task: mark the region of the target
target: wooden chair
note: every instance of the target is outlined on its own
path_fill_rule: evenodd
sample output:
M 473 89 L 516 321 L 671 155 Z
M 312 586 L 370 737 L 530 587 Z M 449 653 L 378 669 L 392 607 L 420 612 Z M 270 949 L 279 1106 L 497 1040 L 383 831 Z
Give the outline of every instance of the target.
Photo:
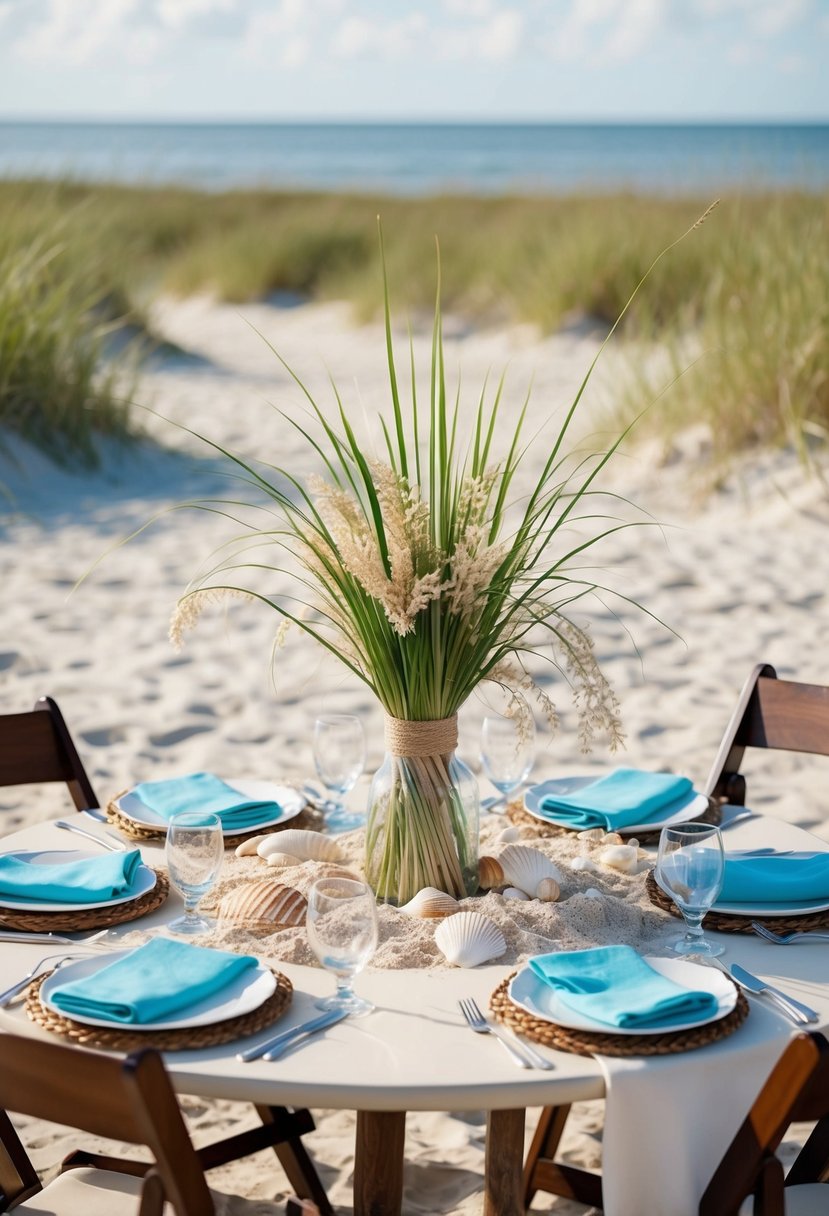
M 37 1216 L 159 1216 L 168 1202 L 176 1216 L 213 1216 L 214 1201 L 205 1179 L 205 1170 L 240 1154 L 215 1154 L 216 1145 L 196 1151 L 190 1139 L 160 1054 L 149 1048 L 119 1060 L 77 1048 L 5 1035 L 0 1036 L 0 1167 L 0 1213 L 10 1210 Z M 70 1154 L 62 1164 L 60 1173 L 44 1188 L 8 1116 L 8 1110 L 81 1129 L 95 1135 L 147 1146 L 154 1161 L 133 1161 L 80 1151 Z M 311 1201 L 289 1199 L 287 1213 L 319 1216 L 320 1209 Z
M 699 1206 L 699 1216 L 737 1216 L 746 1198 L 753 1198 L 753 1216 L 825 1216 L 829 1209 L 829 1043 L 822 1034 L 802 1034 L 793 1039 L 771 1073 L 709 1183 Z M 784 1180 L 784 1168 L 775 1154 L 791 1122 L 816 1122 L 815 1127 Z
M 49 697 L 40 697 L 32 711 L 0 716 L 0 786 L 8 786 L 41 783 L 64 782 L 68 785 L 76 810 L 99 806 L 99 802 L 76 749 L 63 717 L 55 701 Z
M 813 685 L 778 679 L 774 667 L 768 664 L 758 664 L 746 682 L 727 728 L 705 787 L 706 795 L 734 805 L 745 805 L 746 782 L 739 770 L 747 747 L 763 748 L 829 755 L 829 687 Z

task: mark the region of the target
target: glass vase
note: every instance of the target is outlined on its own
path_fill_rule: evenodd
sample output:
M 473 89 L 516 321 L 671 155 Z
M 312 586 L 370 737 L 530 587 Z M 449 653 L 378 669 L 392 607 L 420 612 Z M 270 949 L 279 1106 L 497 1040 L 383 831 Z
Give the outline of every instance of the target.
M 375 775 L 369 792 L 366 837 L 366 879 L 380 900 L 400 906 L 408 902 L 419 890 L 430 886 L 459 898 L 473 894 L 478 888 L 479 795 L 477 781 L 468 767 L 456 756 L 457 728 L 455 718 L 435 723 L 404 723 L 391 719 L 405 729 L 397 732 L 391 747 L 387 721 L 387 753 L 381 767 Z M 419 727 L 444 727 L 442 732 L 419 731 Z M 425 750 L 436 742 L 439 750 Z

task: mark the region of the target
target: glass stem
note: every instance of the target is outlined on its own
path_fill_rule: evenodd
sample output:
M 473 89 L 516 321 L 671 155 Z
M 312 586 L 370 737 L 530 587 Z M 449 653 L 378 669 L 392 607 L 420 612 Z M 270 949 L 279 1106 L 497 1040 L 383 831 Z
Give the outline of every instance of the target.
M 339 1001 L 348 1001 L 352 1000 L 354 996 L 353 989 L 353 977 L 349 976 L 342 976 L 338 975 L 336 978 L 336 999 Z
M 704 919 L 705 912 L 684 912 L 685 925 L 686 929 L 685 940 L 690 943 L 696 942 L 703 938 L 702 920 Z
M 192 922 L 198 919 L 196 910 L 199 902 L 199 896 L 185 895 L 184 898 L 185 920 Z

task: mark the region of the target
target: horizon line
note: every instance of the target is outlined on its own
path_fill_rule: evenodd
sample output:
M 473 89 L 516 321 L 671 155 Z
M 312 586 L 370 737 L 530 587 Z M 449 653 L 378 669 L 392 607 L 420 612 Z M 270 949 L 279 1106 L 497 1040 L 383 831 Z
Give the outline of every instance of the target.
M 289 117 L 245 116 L 139 115 L 131 114 L 102 116 L 80 113 L 72 116 L 29 113 L 17 114 L 0 113 L 0 123 L 43 124 L 60 126 L 83 125 L 115 126 L 120 125 L 257 126 L 356 126 L 379 127 L 432 126 L 536 126 L 540 127 L 593 126 L 615 127 L 634 126 L 678 127 L 687 126 L 829 126 L 829 116 L 777 116 L 753 117 L 737 116 L 663 117 L 659 118 L 639 116 L 619 117 L 513 117 L 411 116 L 380 119 L 366 116 L 342 117 L 309 116 Z

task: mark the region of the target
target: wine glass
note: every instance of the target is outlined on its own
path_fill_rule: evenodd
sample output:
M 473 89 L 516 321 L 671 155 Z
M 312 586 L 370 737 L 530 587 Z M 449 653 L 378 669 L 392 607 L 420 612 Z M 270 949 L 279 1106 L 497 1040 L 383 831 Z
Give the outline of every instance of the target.
M 525 704 L 523 710 L 510 717 L 500 715 L 484 717 L 481 738 L 481 758 L 484 770 L 490 781 L 503 796 L 498 801 L 504 801 L 524 783 L 533 766 L 535 750 L 535 723 L 529 707 Z
M 721 834 L 718 827 L 699 823 L 687 824 L 663 828 L 660 837 L 656 869 L 656 879 L 661 888 L 672 897 L 682 914 L 686 925 L 686 935 L 675 943 L 674 950 L 681 954 L 696 954 L 712 958 L 723 953 L 724 947 L 709 941 L 703 934 L 702 921 L 722 889 L 724 873 L 724 855 Z
M 199 902 L 216 882 L 224 856 L 224 843 L 221 822 L 217 815 L 198 811 L 184 811 L 171 816 L 166 837 L 166 861 L 171 882 L 184 899 L 185 914 L 168 925 L 170 932 L 182 934 L 195 934 L 207 932 L 213 927 L 213 923 L 195 912 Z
M 353 787 L 364 769 L 366 752 L 365 736 L 361 720 L 357 716 L 336 714 L 318 717 L 315 722 L 313 742 L 313 754 L 316 771 L 322 782 L 335 796 L 325 810 L 325 823 L 328 828 L 337 831 L 348 831 L 363 825 L 364 815 L 349 813 L 342 799 Z
M 374 1005 L 353 993 L 353 978 L 364 966 L 376 948 L 378 931 L 375 897 L 368 885 L 357 880 L 333 877 L 316 880 L 309 890 L 306 920 L 309 943 L 323 966 L 336 974 L 337 990 L 333 997 L 317 1002 L 318 1008 L 343 1010 L 354 1016 L 372 1012 Z

